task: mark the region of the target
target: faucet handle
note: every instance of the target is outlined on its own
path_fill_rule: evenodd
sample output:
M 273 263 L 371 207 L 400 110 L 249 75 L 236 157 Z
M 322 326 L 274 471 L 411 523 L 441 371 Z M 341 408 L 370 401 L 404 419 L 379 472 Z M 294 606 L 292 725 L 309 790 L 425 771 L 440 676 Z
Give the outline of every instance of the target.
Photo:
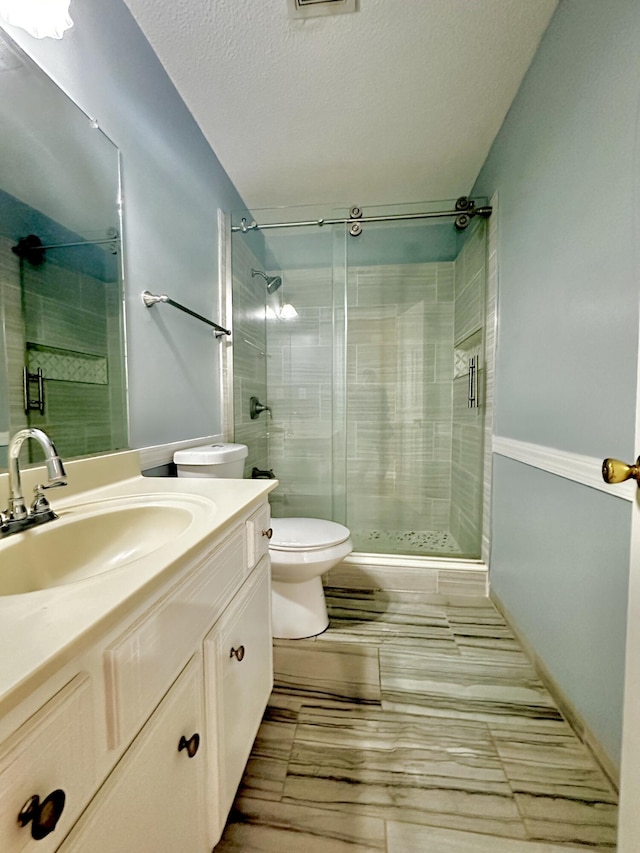
M 35 496 L 30 509 L 31 514 L 37 516 L 47 515 L 51 519 L 58 517 L 53 511 L 47 499 L 43 493 L 43 490 L 60 487 L 67 485 L 66 481 L 59 481 L 49 484 L 38 484 L 34 490 Z

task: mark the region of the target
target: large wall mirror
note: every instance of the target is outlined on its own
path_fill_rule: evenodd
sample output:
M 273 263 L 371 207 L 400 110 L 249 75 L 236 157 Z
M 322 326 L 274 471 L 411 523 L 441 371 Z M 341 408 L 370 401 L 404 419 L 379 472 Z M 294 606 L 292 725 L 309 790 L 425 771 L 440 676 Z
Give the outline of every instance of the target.
M 0 34 L 0 467 L 5 467 L 8 437 L 27 425 L 39 427 L 48 432 L 64 459 L 125 448 L 128 442 L 122 297 L 121 216 L 119 201 L 119 152 L 110 140 L 1 29 Z M 38 444 L 28 441 L 35 462 L 40 458 Z

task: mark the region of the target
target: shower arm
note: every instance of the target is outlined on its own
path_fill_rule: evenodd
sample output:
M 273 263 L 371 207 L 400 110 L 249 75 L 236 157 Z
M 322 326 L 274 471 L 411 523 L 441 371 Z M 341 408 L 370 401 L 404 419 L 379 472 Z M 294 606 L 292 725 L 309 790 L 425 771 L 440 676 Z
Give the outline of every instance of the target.
M 159 302 L 167 303 L 189 315 L 214 328 L 216 332 L 216 337 L 220 337 L 223 335 L 231 335 L 231 331 L 223 327 L 211 320 L 193 311 L 180 303 L 175 301 L 166 295 L 159 295 L 153 294 L 146 290 L 142 294 L 142 301 L 148 309 L 153 305 Z

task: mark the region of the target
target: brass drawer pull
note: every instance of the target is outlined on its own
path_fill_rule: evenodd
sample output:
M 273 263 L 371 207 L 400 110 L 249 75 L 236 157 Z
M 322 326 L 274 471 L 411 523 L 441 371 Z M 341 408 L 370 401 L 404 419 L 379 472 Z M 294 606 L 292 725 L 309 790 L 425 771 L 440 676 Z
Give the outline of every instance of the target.
M 188 740 L 183 735 L 180 740 L 178 747 L 178 751 L 186 750 L 189 758 L 193 758 L 197 753 L 200 743 L 200 737 L 198 733 L 194 733 Z
M 240 645 L 237 649 L 231 648 L 229 657 L 231 658 L 235 657 L 240 663 L 242 661 L 245 655 L 245 649 L 243 645 Z
M 40 802 L 38 795 L 32 796 L 24 805 L 20 811 L 17 820 L 18 824 L 24 828 L 31 821 L 31 834 L 33 839 L 38 840 L 43 839 L 54 830 L 56 826 L 64 808 L 66 796 L 63 790 L 56 789 Z
M 270 529 L 262 530 L 261 535 L 269 540 L 271 540 L 273 533 L 273 532 L 272 528 L 268 528 Z

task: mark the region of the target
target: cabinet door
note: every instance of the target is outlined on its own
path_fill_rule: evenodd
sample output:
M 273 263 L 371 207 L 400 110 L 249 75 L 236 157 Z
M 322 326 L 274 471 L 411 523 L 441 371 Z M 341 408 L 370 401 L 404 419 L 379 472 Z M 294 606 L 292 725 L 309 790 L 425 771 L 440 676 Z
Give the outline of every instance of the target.
M 269 503 L 264 503 L 246 520 L 247 538 L 247 567 L 249 571 L 259 562 L 262 557 L 268 553 L 269 542 L 272 532 L 270 526 L 271 516 Z
M 96 733 L 94 729 L 92 686 L 89 675 L 79 674 L 15 733 L 0 749 L 0 852 L 33 851 L 47 853 L 56 849 L 97 788 L 96 759 Z M 20 812 L 32 819 L 23 826 L 17 821 Z M 32 804 L 31 810 L 23 807 L 28 803 Z
M 220 824 L 213 832 L 216 839 L 221 833 L 247 761 L 273 685 L 270 570 L 268 560 L 265 556 L 225 613 L 205 639 L 205 677 L 207 708 L 207 719 L 215 727 L 215 737 L 209 737 L 209 763 L 211 768 L 218 771 L 218 779 L 211 779 L 212 790 L 219 790 Z
M 197 655 L 190 661 L 107 780 L 61 848 L 64 853 L 141 853 L 146 850 L 155 853 L 175 853 L 181 851 L 200 853 L 211 850 L 211 845 L 206 843 L 204 788 L 205 749 L 203 742 L 192 756 L 196 743 L 194 735 L 203 736 L 202 679 L 201 655 Z

